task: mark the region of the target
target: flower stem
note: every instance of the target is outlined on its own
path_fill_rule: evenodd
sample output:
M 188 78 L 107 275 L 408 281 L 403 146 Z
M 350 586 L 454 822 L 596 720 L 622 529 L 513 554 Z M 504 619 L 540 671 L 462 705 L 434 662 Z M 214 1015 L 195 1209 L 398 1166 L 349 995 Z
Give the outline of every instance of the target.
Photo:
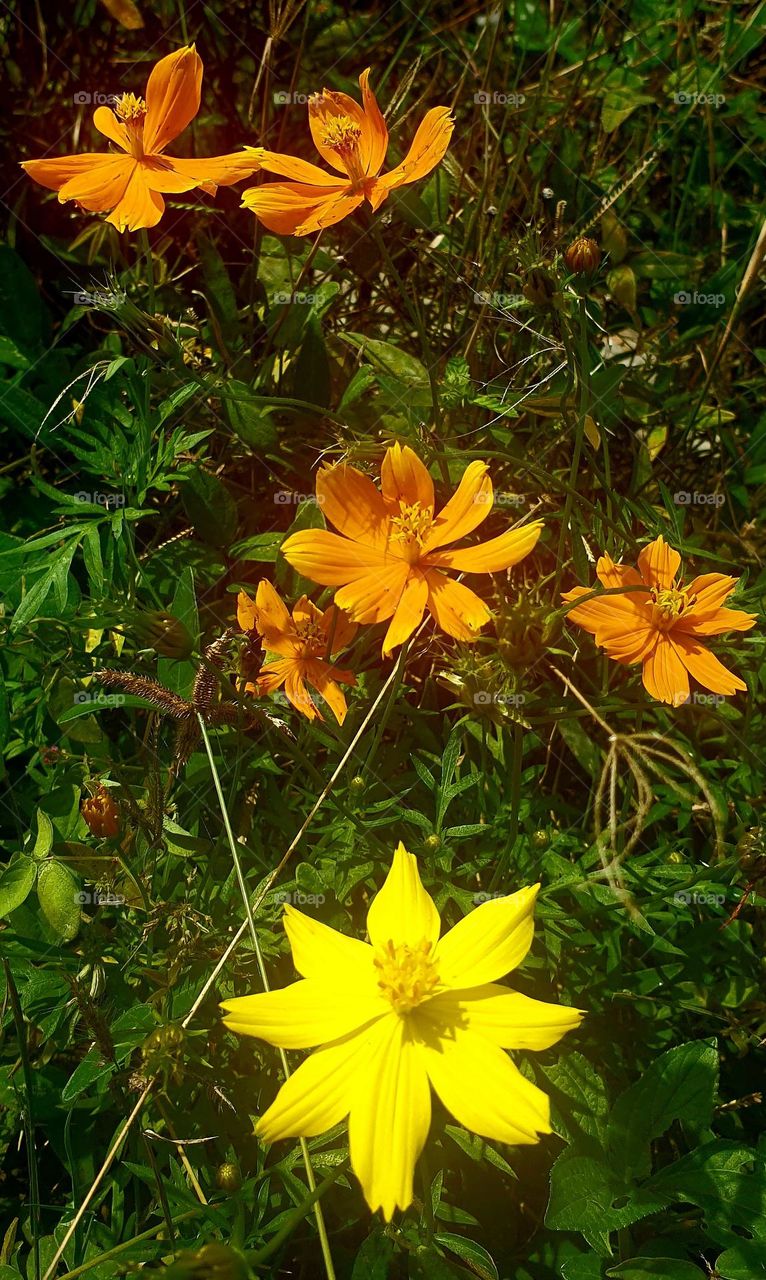
M 153 257 L 147 230 L 141 227 L 138 234 L 139 262 L 143 259 L 146 267 L 146 276 L 148 292 L 148 304 L 151 315 L 155 315 L 155 287 Z

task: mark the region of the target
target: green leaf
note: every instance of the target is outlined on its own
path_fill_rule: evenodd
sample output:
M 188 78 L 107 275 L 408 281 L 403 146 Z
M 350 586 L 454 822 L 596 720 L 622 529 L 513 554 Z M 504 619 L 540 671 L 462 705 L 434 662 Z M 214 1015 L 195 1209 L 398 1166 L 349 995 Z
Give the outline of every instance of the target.
M 53 823 L 48 815 L 38 808 L 37 813 L 37 835 L 34 847 L 32 851 L 32 857 L 38 859 L 46 859 L 51 850 L 54 836 Z
M 405 387 L 431 390 L 427 372 L 420 360 L 406 352 L 402 351 L 392 343 L 354 333 L 341 333 L 342 339 L 361 352 L 375 370 L 393 377 Z
M 255 397 L 246 383 L 232 380 L 227 383 L 225 392 L 221 392 L 221 397 L 225 404 L 229 423 L 236 435 L 250 448 L 259 454 L 274 448 L 278 438 L 276 428 L 271 418 L 271 412 Z
M 564 1152 L 555 1163 L 551 1172 L 551 1194 L 545 1221 L 547 1226 L 564 1231 L 579 1231 L 593 1248 L 604 1257 L 611 1253 L 610 1233 L 621 1229 L 662 1208 L 668 1200 L 664 1195 L 643 1189 L 638 1190 L 621 1180 L 610 1167 L 600 1160 L 587 1156 L 581 1156 L 570 1150 Z
M 387 1280 L 390 1273 L 390 1266 L 394 1253 L 394 1243 L 381 1229 L 376 1229 L 363 1243 L 357 1254 L 351 1275 L 351 1280 Z
M 606 1276 L 611 1277 L 618 1277 L 622 1280 L 702 1280 L 707 1274 L 692 1263 L 670 1257 L 647 1257 L 632 1259 L 607 1269 Z
M 40 868 L 37 886 L 38 897 L 44 914 L 51 927 L 63 941 L 70 941 L 77 933 L 80 925 L 81 909 L 79 899 L 79 881 L 65 865 L 52 859 Z
M 32 859 L 25 855 L 21 855 L 0 874 L 0 916 L 7 916 L 24 902 L 34 886 L 37 876 L 37 868 Z
M 492 1257 L 482 1246 L 467 1238 L 449 1233 L 437 1233 L 434 1238 L 440 1246 L 447 1249 L 469 1265 L 472 1272 L 482 1280 L 499 1280 L 499 1273 Z
M 236 505 L 226 486 L 217 476 L 196 467 L 187 477 L 181 487 L 182 500 L 188 517 L 196 532 L 203 541 L 217 547 L 227 547 L 236 533 L 238 518 Z
M 716 1274 L 723 1280 L 762 1280 L 766 1275 L 766 1241 L 747 1241 L 743 1240 L 738 1245 L 727 1249 L 716 1258 L 715 1267 Z

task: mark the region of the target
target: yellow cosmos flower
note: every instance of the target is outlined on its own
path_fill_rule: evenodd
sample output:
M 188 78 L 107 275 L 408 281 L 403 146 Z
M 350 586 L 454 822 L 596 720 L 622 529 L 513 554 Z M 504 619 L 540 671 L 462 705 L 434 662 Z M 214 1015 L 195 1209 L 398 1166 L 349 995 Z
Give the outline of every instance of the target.
M 472 641 L 492 617 L 488 605 L 466 586 L 448 578 L 443 569 L 482 574 L 502 571 L 522 560 L 536 544 L 543 524 L 540 520 L 506 532 L 488 542 L 460 550 L 442 550 L 478 527 L 487 518 L 493 504 L 493 490 L 486 463 L 475 461 L 468 466 L 453 497 L 436 515 L 433 479 L 412 449 L 396 444 L 387 450 L 382 467 L 381 492 L 366 475 L 345 463 L 320 470 L 316 482 L 317 499 L 326 518 L 344 536 L 325 530 L 304 530 L 289 536 L 281 548 L 289 563 L 307 578 L 326 586 L 341 586 L 334 600 L 355 622 L 367 624 L 391 620 L 382 646 L 385 657 L 414 633 L 426 608 L 442 631 L 459 640 Z
M 371 1210 L 381 1209 L 386 1220 L 412 1202 L 414 1166 L 426 1140 L 431 1120 L 431 1088 L 458 1123 L 484 1137 L 508 1144 L 531 1144 L 550 1131 L 548 1097 L 521 1074 L 504 1049 L 547 1049 L 581 1021 L 581 1011 L 534 1000 L 496 982 L 523 960 L 531 944 L 537 885 L 483 903 L 440 938 L 440 920 L 435 904 L 420 882 L 416 859 L 399 843 L 385 884 L 372 902 L 366 919 L 369 943 L 347 937 L 287 905 L 284 920 L 296 969 L 303 979 L 283 990 L 223 1001 L 226 1025 L 237 1033 L 254 1036 L 286 1049 L 317 1047 L 281 1088 L 274 1102 L 257 1122 L 256 1133 L 266 1141 L 320 1134 L 349 1117 L 350 1160 Z
M 330 656 L 348 646 L 357 629 L 335 605 L 322 612 L 303 595 L 291 614 L 270 583 L 262 579 L 257 589 L 255 602 L 243 591 L 238 596 L 238 623 L 245 632 L 255 631 L 261 639 L 264 650 L 279 657 L 262 667 L 255 683 L 246 685 L 247 691 L 259 695 L 269 694 L 284 686 L 286 696 L 292 705 L 310 720 L 323 718 L 306 686 L 310 684 L 323 698 L 341 725 L 348 711 L 346 701 L 337 681 L 352 687 L 356 684 L 354 673 L 331 665 Z
M 326 89 L 308 98 L 309 129 L 320 156 L 335 172 L 331 173 L 295 156 L 250 147 L 256 166 L 292 180 L 284 183 L 270 183 L 244 191 L 243 205 L 252 210 L 266 228 L 279 234 L 306 235 L 342 221 L 366 199 L 375 211 L 394 189 L 426 176 L 444 157 L 454 126 L 449 107 L 435 107 L 425 114 L 405 159 L 386 174 L 380 174 L 388 147 L 388 130 L 369 82 L 369 68 L 358 78 L 362 94 L 362 106 L 348 95 Z
M 166 206 L 161 193 L 182 193 L 198 187 L 214 195 L 218 185 L 229 185 L 249 176 L 259 168 L 252 154 L 244 151 L 211 158 L 178 158 L 165 155 L 165 147 L 183 131 L 199 111 L 203 63 L 193 46 L 182 48 L 160 60 L 149 75 L 145 99 L 128 92 L 117 99 L 114 108 L 99 106 L 92 117 L 96 129 L 119 148 L 120 153 L 100 152 L 32 160 L 21 163 L 31 178 L 46 188 L 59 192 L 59 202 L 74 201 L 84 210 L 109 213 L 107 220 L 121 231 L 152 227 L 160 220 Z
M 638 568 L 614 563 L 608 555 L 600 557 L 595 571 L 604 588 L 627 588 L 626 593 L 595 597 L 569 611 L 569 619 L 591 632 L 610 658 L 626 666 L 641 663 L 643 684 L 650 696 L 676 707 L 688 700 L 690 692 L 689 676 L 711 692 L 728 697 L 748 686 L 731 672 L 701 642 L 701 638 L 731 631 L 747 631 L 756 623 L 756 616 L 723 605 L 738 583 L 736 578 L 715 572 L 697 576 L 685 587 L 677 580 L 682 557 L 659 536 L 639 553 Z M 579 586 L 562 595 L 568 603 L 590 594 L 592 589 Z

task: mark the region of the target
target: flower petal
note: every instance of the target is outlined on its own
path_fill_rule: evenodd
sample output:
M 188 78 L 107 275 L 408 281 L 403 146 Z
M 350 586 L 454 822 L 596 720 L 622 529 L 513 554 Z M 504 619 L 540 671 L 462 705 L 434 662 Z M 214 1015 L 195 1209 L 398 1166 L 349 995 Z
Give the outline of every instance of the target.
M 359 76 L 359 83 L 362 93 L 363 112 L 365 121 L 361 148 L 364 172 L 370 176 L 377 176 L 383 164 L 388 146 L 388 130 L 374 94 L 369 87 L 369 67 Z
M 396 1208 L 405 1209 L 412 1203 L 414 1167 L 426 1141 L 431 1119 L 431 1100 L 428 1079 L 419 1047 L 410 1036 L 406 1020 L 394 1017 L 379 1024 L 382 1031 L 375 1055 L 357 1081 L 351 1106 L 349 1124 L 349 1141 L 352 1168 L 360 1183 L 371 1211 L 381 1210 L 385 1219 L 390 1220 Z
M 353 580 L 336 592 L 335 601 L 342 608 L 358 623 L 368 625 L 388 620 L 395 612 L 410 575 L 410 567 L 403 561 L 394 560 L 381 567 Z
M 693 637 L 678 633 L 674 630 L 670 639 L 680 661 L 686 669 L 698 683 L 712 692 L 730 697 L 738 691 L 746 691 L 747 685 L 740 678 L 730 671 L 707 649 Z
M 340 992 L 337 984 L 332 978 L 301 980 L 283 989 L 228 999 L 221 1004 L 225 1013 L 224 1022 L 228 1029 L 239 1034 L 254 1036 L 276 1046 L 288 1049 L 309 1048 L 336 1040 L 360 1029 L 374 1019 L 390 1012 L 390 1005 L 372 983 L 368 990 L 345 988 Z
M 146 154 L 158 154 L 172 140 L 180 134 L 197 114 L 200 104 L 203 67 L 201 60 L 193 45 L 178 50 L 160 60 L 154 67 L 148 80 L 145 94 L 147 111 L 144 127 L 143 145 Z
M 328 186 L 338 189 L 338 174 L 330 174 L 313 164 L 297 157 L 282 153 L 273 152 L 263 148 L 245 147 L 246 152 L 252 153 L 255 169 L 261 169 L 289 179 L 296 183 L 319 187 Z
M 438 994 L 419 1008 L 419 1016 L 433 1023 L 435 1028 L 459 1026 L 483 1036 L 502 1048 L 511 1049 L 544 1050 L 557 1042 L 565 1034 L 578 1026 L 584 1015 L 581 1011 L 565 1006 L 542 1002 L 495 983 L 490 983 L 465 990 L 452 990 Z
M 340 117 L 348 117 L 359 129 L 363 138 L 365 129 L 365 116 L 361 106 L 350 96 L 341 92 L 323 89 L 321 93 L 310 96 L 308 107 L 309 126 L 314 143 L 321 156 L 330 167 L 344 174 L 349 175 L 349 167 L 337 150 L 323 143 L 323 134 L 328 122 Z
M 426 467 L 409 446 L 400 446 L 398 442 L 386 451 L 381 470 L 382 491 L 386 502 L 395 508 L 398 515 L 399 504 L 404 503 L 408 505 L 420 504 L 421 509 L 434 509 L 434 488 L 432 479 Z
M 165 208 L 165 204 L 162 195 L 149 189 L 146 183 L 142 166 L 135 162 L 122 198 L 106 220 L 111 223 L 120 231 L 141 229 L 153 226 L 160 221 Z
M 316 919 L 310 917 L 291 905 L 285 905 L 283 923 L 291 947 L 294 967 L 305 978 L 331 978 L 348 983 L 354 981 L 364 982 L 372 981 L 376 972 L 373 965 L 373 948 L 363 941 L 346 936 Z
M 238 624 L 244 632 L 255 630 L 257 626 L 257 611 L 255 601 L 252 600 L 245 591 L 239 591 L 237 599 L 237 616 Z
M 436 107 L 427 112 L 416 133 L 410 148 L 403 161 L 391 171 L 377 179 L 369 197 L 373 209 L 377 209 L 392 189 L 417 180 L 429 174 L 442 159 L 447 149 L 454 127 L 454 121 L 449 107 Z
M 60 187 L 58 197 L 60 202 L 75 200 L 81 207 L 93 212 L 107 212 L 119 205 L 138 166 L 134 158 L 122 155 L 102 155 L 98 163 L 70 179 Z
M 317 501 L 326 520 L 347 537 L 373 547 L 385 549 L 390 516 L 383 498 L 371 479 L 355 468 L 344 463 L 324 467 L 317 473 L 316 488 Z
M 120 121 L 111 108 L 104 106 L 96 107 L 93 117 L 93 123 L 99 132 L 126 152 L 130 152 L 130 141 L 127 129 L 124 123 Z
M 274 182 L 247 189 L 243 194 L 242 205 L 252 211 L 269 231 L 282 235 L 291 235 L 319 206 L 345 191 L 346 187 L 327 188 L 291 183 L 280 183 Z
M 631 566 L 616 563 L 606 554 L 599 558 L 596 568 L 597 576 L 604 588 L 609 589 L 621 587 L 626 588 L 645 587 L 644 581 L 636 569 Z M 638 591 L 632 590 L 626 593 L 626 598 L 635 604 L 649 600 L 650 596 L 648 590 Z
M 322 721 L 323 717 L 306 687 L 305 680 L 305 664 L 303 660 L 297 659 L 291 662 L 288 658 L 289 666 L 286 675 L 284 685 L 285 693 L 290 703 L 309 720 L 318 719 Z
M 306 218 L 295 227 L 294 234 L 298 236 L 307 235 L 337 223 L 349 215 L 362 204 L 364 197 L 363 193 L 342 192 L 327 199 L 319 204 L 310 212 Z
M 492 615 L 487 605 L 472 591 L 462 583 L 451 580 L 438 570 L 428 570 L 425 576 L 428 584 L 428 608 L 437 625 L 451 637 L 470 643 L 476 640 L 479 630 L 491 620 Z
M 411 636 L 421 621 L 429 595 L 429 587 L 425 575 L 413 567 L 407 577 L 382 645 L 382 656 L 387 657 Z
M 465 470 L 456 491 L 434 520 L 430 531 L 423 545 L 424 554 L 446 544 L 454 542 L 470 533 L 485 520 L 493 505 L 493 488 L 486 463 L 474 460 Z
M 537 884 L 504 897 L 492 899 L 478 906 L 462 919 L 439 941 L 434 958 L 442 985 L 453 989 L 477 986 L 492 982 L 517 967 L 529 950 L 534 932 L 534 906 L 541 885 Z
M 451 1039 L 446 1037 L 422 1044 L 421 1053 L 430 1081 L 445 1107 L 461 1125 L 480 1136 L 511 1144 L 528 1144 L 538 1142 L 538 1134 L 550 1132 L 549 1101 L 546 1095 L 522 1075 L 501 1048 L 485 1038 L 470 1031 L 456 1029 Z
M 390 563 L 382 551 L 356 542 L 326 530 L 308 529 L 290 535 L 281 546 L 282 553 L 294 569 L 312 581 L 328 586 L 337 586 L 352 582 L 372 572 L 381 573 Z M 396 563 L 404 572 L 408 568 L 403 560 Z M 339 607 L 347 607 L 338 600 Z
M 295 629 L 289 611 L 271 583 L 265 579 L 261 579 L 257 587 L 255 603 L 255 626 L 260 635 L 264 635 L 268 632 L 285 633 L 293 633 Z
M 332 604 L 324 612 L 323 625 L 327 636 L 331 654 L 339 653 L 349 645 L 356 635 L 358 628 L 357 624 L 349 619 L 345 612 Z
M 383 885 L 372 901 L 367 915 L 367 930 L 373 947 L 383 947 L 391 940 L 396 946 L 404 943 L 414 946 L 426 939 L 435 944 L 439 936 L 440 920 L 435 904 L 421 883 L 416 858 L 399 842 L 395 852 L 391 868 Z
M 316 689 L 330 708 L 339 724 L 343 725 L 347 712 L 347 703 L 344 694 L 332 677 L 343 677 L 345 683 L 355 684 L 355 678 L 351 672 L 340 672 L 319 659 L 314 659 L 307 662 L 306 677 L 309 684 Z
M 21 167 L 33 180 L 47 189 L 57 191 L 72 179 L 88 174 L 92 169 L 100 167 L 107 163 L 112 163 L 119 158 L 104 152 L 97 153 L 82 153 L 77 155 L 28 160 L 21 162 Z
M 674 635 L 680 632 L 700 636 L 706 636 L 722 634 L 729 631 L 748 631 L 757 623 L 757 616 L 744 611 L 721 607 L 711 616 L 705 620 L 699 620 L 693 610 L 682 616 L 673 628 Z
M 284 1083 L 272 1104 L 256 1123 L 254 1132 L 266 1142 L 273 1142 L 283 1138 L 297 1136 L 312 1137 L 324 1132 L 343 1120 L 348 1114 L 359 1078 L 369 1071 L 384 1033 L 388 1033 L 390 1018 L 382 1018 L 365 1029 L 319 1049 L 310 1055 Z
M 689 681 L 687 671 L 667 633 L 658 632 L 655 647 L 645 658 L 643 664 L 642 678 L 644 686 L 651 696 L 675 707 L 685 702 L 689 696 Z
M 515 565 L 529 554 L 538 540 L 543 526 L 542 521 L 535 521 L 516 529 L 512 529 L 486 543 L 460 550 L 434 552 L 427 555 L 427 565 L 432 566 L 450 568 L 458 572 L 498 572 Z
M 186 158 L 172 157 L 168 155 L 147 157 L 153 162 L 151 167 L 154 172 L 156 163 L 163 165 L 163 173 L 157 178 L 150 176 L 147 180 L 152 189 L 163 191 L 183 191 L 197 186 L 213 197 L 218 186 L 229 186 L 250 176 L 257 171 L 257 166 L 247 152 L 243 151 L 210 157 Z M 172 181 L 178 184 L 172 187 L 166 184 Z M 167 185 L 156 185 L 160 181 Z M 171 170 L 175 177 L 170 177 Z M 182 181 L 188 185 L 181 186 Z
M 661 534 L 657 539 L 643 548 L 638 557 L 638 568 L 645 583 L 650 587 L 657 587 L 664 589 L 671 587 L 678 573 L 681 562 L 680 554 L 666 544 Z

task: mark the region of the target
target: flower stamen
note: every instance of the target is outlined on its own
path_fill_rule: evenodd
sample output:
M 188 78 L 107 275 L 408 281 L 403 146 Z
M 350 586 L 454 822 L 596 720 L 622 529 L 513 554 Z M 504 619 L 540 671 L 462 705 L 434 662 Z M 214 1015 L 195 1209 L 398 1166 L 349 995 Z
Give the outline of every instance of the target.
M 399 504 L 399 515 L 391 517 L 391 525 L 390 540 L 421 547 L 430 531 L 433 521 L 433 514 L 431 508 L 423 507 L 420 501 L 409 504 L 400 499 Z
M 114 103 L 114 112 L 118 118 L 125 126 L 127 133 L 130 153 L 136 158 L 140 158 L 144 155 L 143 140 L 144 124 L 146 116 L 146 104 L 143 98 L 132 93 L 125 93 Z
M 668 588 L 653 587 L 651 591 L 653 606 L 653 622 L 659 629 L 666 629 L 672 626 L 695 601 L 695 597 L 674 585 Z
M 414 946 L 402 943 L 397 946 L 390 939 L 375 957 L 373 963 L 378 972 L 378 987 L 397 1013 L 406 1014 L 434 995 L 439 985 L 439 975 L 431 955 L 432 942 L 424 938 Z

